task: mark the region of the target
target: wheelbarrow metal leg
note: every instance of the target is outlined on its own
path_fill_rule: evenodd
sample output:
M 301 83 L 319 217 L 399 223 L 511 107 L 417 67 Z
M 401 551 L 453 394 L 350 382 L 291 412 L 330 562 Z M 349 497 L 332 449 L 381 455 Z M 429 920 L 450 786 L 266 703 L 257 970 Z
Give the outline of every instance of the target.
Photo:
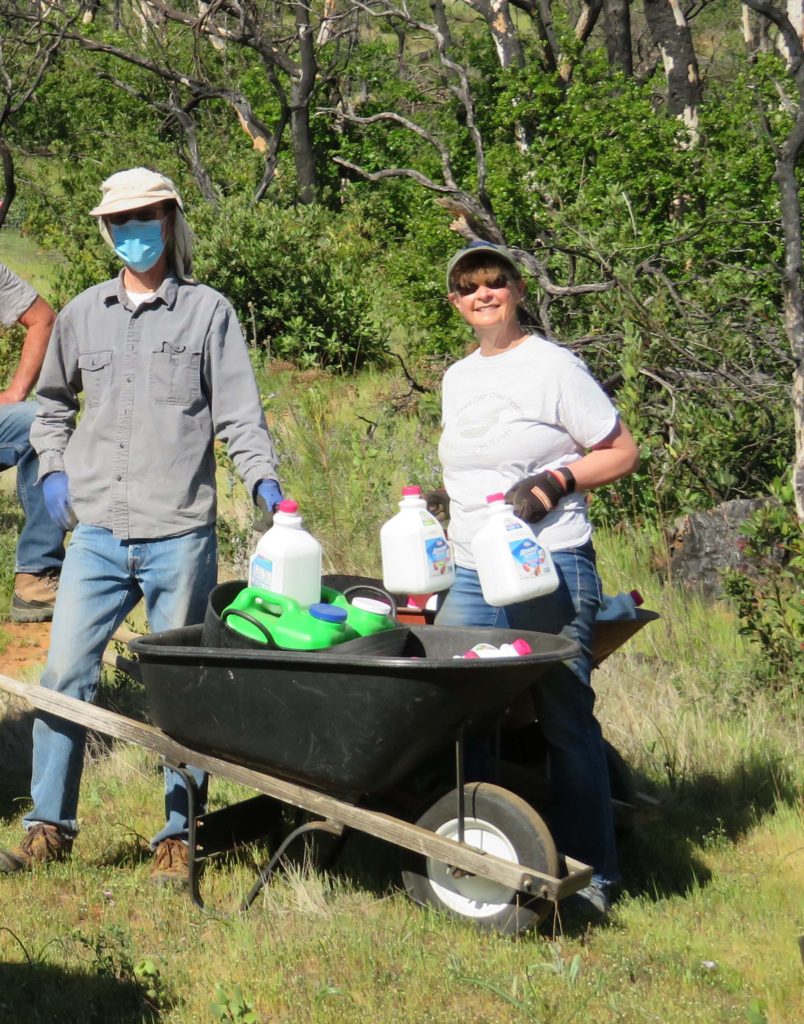
M 456 734 L 455 751 L 457 806 L 457 839 L 459 843 L 464 843 L 465 824 L 464 769 L 464 728 L 462 724 L 458 729 Z
M 183 763 L 178 764 L 165 760 L 166 764 L 179 774 L 185 784 L 187 796 L 188 835 L 187 839 L 188 849 L 188 884 L 191 897 L 195 905 L 200 909 L 204 909 L 205 905 L 200 893 L 198 879 L 199 875 L 197 849 L 196 809 L 198 805 L 198 790 L 194 779 Z
M 297 838 L 309 832 L 318 831 L 326 832 L 337 837 L 342 835 L 344 825 L 328 820 L 316 820 L 302 825 L 293 830 L 280 845 L 267 864 L 258 870 L 258 879 L 240 905 L 240 912 L 245 913 L 253 903 L 257 896 L 269 880 L 271 875 L 288 848 Z

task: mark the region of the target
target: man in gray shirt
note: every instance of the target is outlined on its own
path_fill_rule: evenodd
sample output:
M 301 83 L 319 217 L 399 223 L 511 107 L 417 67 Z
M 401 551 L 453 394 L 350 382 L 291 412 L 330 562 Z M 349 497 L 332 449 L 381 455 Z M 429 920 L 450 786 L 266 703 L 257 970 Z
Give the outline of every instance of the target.
M 275 456 L 245 344 L 234 310 L 222 295 L 192 279 L 191 242 L 180 197 L 170 179 L 141 167 L 111 175 L 102 185 L 102 201 L 94 210 L 102 235 L 124 264 L 120 277 L 91 288 L 72 300 L 58 317 L 37 390 L 41 408 L 32 431 L 46 503 L 53 519 L 64 527 L 77 522 L 65 560 L 42 685 L 89 702 L 94 699 L 103 650 L 128 613 L 144 596 L 150 629 L 155 632 L 201 621 L 217 575 L 215 462 L 213 444 L 216 436 L 225 440 L 237 468 L 254 500 L 271 509 L 281 500 Z M 0 871 L 24 870 L 34 861 L 61 859 L 69 853 L 78 828 L 76 817 L 85 729 L 42 714 L 35 721 L 31 811 L 25 816 L 26 834 L 19 848 L 0 852 Z M 187 882 L 187 791 L 179 774 L 166 771 L 166 825 L 153 841 L 155 881 Z M 206 780 L 201 772 L 193 771 L 203 801 Z M 79 393 L 84 395 L 84 413 L 78 423 Z
M 18 622 L 48 621 L 52 618 L 61 567 L 64 556 L 64 531 L 51 520 L 46 509 L 41 488 L 37 484 L 38 460 L 29 440 L 30 429 L 37 410 L 36 403 L 26 401 L 37 380 L 47 348 L 55 316 L 51 307 L 34 289 L 4 265 L 0 263 L 0 323 L 7 327 L 19 322 L 26 330 L 18 362 L 6 389 L 0 392 L 0 469 L 16 466 L 18 496 L 25 514 L 25 522 L 16 548 L 14 596 L 12 600 L 11 619 Z

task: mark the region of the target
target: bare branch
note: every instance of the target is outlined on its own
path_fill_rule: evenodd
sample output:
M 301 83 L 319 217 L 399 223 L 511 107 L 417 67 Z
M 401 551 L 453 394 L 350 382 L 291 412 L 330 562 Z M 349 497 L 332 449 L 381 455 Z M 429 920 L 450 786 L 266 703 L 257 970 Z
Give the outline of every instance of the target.
M 333 158 L 335 163 L 355 172 L 367 180 L 375 182 L 389 178 L 398 177 L 406 177 L 410 178 L 429 190 L 438 193 L 451 194 L 456 190 L 445 185 L 440 185 L 428 178 L 420 172 L 411 168 L 388 168 L 377 171 L 371 172 L 348 160 L 337 156 Z
M 331 114 L 346 122 L 361 125 L 369 125 L 384 121 L 388 121 L 398 124 L 423 139 L 439 152 L 445 184 L 448 190 L 459 190 L 452 172 L 450 155 L 443 142 L 426 129 L 409 119 L 394 112 L 386 111 L 365 117 L 360 117 L 347 109 L 339 110 L 328 108 L 323 108 L 317 113 L 326 114 Z

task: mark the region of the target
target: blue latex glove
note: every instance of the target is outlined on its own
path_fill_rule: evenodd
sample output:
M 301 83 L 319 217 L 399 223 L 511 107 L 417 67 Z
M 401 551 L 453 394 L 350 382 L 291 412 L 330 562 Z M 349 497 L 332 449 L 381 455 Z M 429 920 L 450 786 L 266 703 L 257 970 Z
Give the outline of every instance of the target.
M 65 531 L 70 530 L 78 523 L 70 502 L 68 479 L 67 474 L 62 471 L 49 473 L 42 481 L 43 496 L 47 512 L 54 523 Z
M 273 514 L 276 506 L 284 499 L 278 482 L 273 479 L 264 479 L 258 483 L 255 491 L 254 500 L 262 513 L 266 530 L 273 525 Z

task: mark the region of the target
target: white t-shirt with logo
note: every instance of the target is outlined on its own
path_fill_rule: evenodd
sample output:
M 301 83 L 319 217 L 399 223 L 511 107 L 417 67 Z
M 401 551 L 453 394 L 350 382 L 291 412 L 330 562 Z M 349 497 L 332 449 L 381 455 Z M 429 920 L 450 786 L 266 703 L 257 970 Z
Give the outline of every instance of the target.
M 456 564 L 469 568 L 475 567 L 470 542 L 486 521 L 486 495 L 507 491 L 514 483 L 543 470 L 571 464 L 614 431 L 618 417 L 614 406 L 579 358 L 566 349 L 533 334 L 512 349 L 493 356 L 483 356 L 478 350 L 446 370 L 442 392 L 442 432 L 438 451 L 443 470 L 444 484 L 451 500 L 449 534 L 455 548 Z M 551 551 L 582 546 L 592 535 L 583 492 L 575 492 L 563 498 L 558 507 L 532 527 L 540 542 Z

